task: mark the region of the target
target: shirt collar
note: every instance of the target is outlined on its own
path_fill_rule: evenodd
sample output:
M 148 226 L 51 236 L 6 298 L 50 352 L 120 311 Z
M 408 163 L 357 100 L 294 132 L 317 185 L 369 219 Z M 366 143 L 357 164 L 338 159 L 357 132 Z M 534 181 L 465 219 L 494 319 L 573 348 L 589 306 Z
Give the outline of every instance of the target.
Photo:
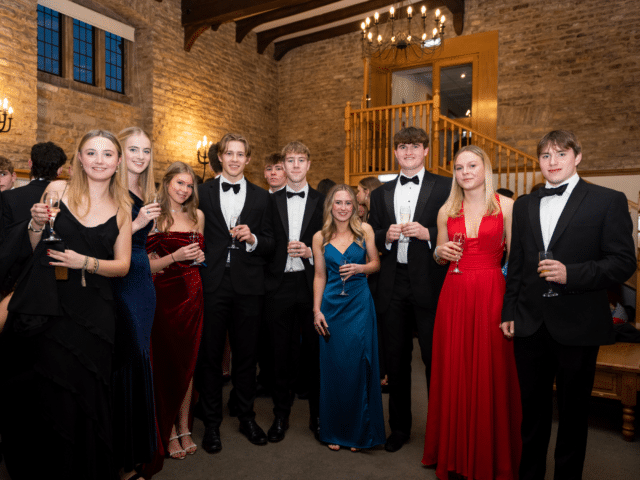
M 398 183 L 399 181 L 400 176 L 403 176 L 407 178 L 411 178 L 414 176 L 418 176 L 418 178 L 421 185 L 422 183 L 425 172 L 425 168 L 423 167 L 422 166 L 421 170 L 414 175 L 412 176 L 408 176 L 401 172 L 398 176 Z
M 547 180 L 545 187 L 548 188 L 557 188 L 563 185 L 567 185 L 566 189 L 562 196 L 563 198 L 566 194 L 568 198 L 569 194 L 570 195 L 577 184 L 579 182 L 580 178 L 577 172 L 575 174 L 565 181 L 559 185 L 551 186 Z
M 287 192 L 297 193 L 300 192 L 305 192 L 305 197 L 308 193 L 309 188 L 309 184 L 307 182 L 304 187 L 298 191 L 297 192 L 291 188 L 288 184 L 285 187 Z

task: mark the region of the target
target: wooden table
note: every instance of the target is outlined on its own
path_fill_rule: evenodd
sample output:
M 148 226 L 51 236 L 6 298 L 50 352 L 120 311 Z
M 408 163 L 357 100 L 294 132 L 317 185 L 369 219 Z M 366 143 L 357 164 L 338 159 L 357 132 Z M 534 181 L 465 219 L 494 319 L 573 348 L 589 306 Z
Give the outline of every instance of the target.
M 640 343 L 624 343 L 620 342 L 612 345 L 601 346 L 599 350 L 594 385 L 591 396 L 620 400 L 623 408 L 623 418 L 622 433 L 625 440 L 632 441 L 634 437 L 635 408 L 637 403 L 637 394 L 640 390 Z

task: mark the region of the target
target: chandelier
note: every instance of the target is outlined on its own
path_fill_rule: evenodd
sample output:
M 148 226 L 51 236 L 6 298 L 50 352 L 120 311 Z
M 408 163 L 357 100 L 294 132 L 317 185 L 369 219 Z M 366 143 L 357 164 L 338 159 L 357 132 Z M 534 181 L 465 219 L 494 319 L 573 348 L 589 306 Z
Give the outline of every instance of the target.
M 406 17 L 401 18 L 401 9 L 396 10 L 392 5 L 388 13 L 379 14 L 375 12 L 372 23 L 369 16 L 361 23 L 362 35 L 362 45 L 363 57 L 377 56 L 384 60 L 397 57 L 399 53 L 408 58 L 409 53 L 416 57 L 420 58 L 426 55 L 432 55 L 443 46 L 445 26 L 445 16 L 441 14 L 440 9 L 436 10 L 434 21 L 435 27 L 427 33 L 427 8 L 423 5 L 420 11 L 421 19 L 414 19 L 414 9 L 411 5 L 406 8 Z M 386 22 L 385 26 L 380 24 Z
M 11 127 L 12 120 L 13 114 L 13 108 L 8 105 L 8 100 L 9 99 L 5 98 L 2 104 L 2 108 L 0 112 L 0 133 L 5 133 L 10 131 Z

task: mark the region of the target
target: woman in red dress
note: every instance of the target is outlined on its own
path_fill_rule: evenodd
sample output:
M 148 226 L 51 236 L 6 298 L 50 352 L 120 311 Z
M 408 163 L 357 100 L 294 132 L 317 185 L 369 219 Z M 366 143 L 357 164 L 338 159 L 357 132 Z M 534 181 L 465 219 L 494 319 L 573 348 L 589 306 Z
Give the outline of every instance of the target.
M 157 233 L 153 229 L 148 238 L 147 247 L 156 290 L 156 311 L 151 336 L 151 352 L 159 441 L 158 450 L 151 464 L 144 467 L 143 476 L 147 479 L 162 468 L 164 455 L 176 459 L 184 459 L 186 455 L 195 453 L 197 447 L 192 440 L 190 431 L 192 422 L 191 407 L 193 377 L 201 336 L 203 317 L 203 295 L 200 274 L 197 264 L 204 261 L 203 244 L 204 216 L 198 208 L 198 198 L 194 171 L 183 162 L 175 162 L 168 169 L 163 178 L 157 200 L 163 210 L 156 222 Z
M 521 420 L 520 394 L 511 338 L 505 338 L 500 327 L 505 280 L 501 270 L 501 261 L 505 246 L 510 246 L 512 200 L 494 193 L 492 182 L 492 167 L 487 154 L 477 146 L 466 146 L 459 151 L 454 160 L 454 179 L 450 196 L 438 213 L 438 237 L 434 257 L 438 263 L 451 262 L 438 304 L 433 341 L 433 358 L 423 461 L 423 465 L 435 465 L 438 479 L 447 480 L 450 472 L 474 480 L 517 479 L 521 448 L 520 426 Z M 456 234 L 465 234 L 461 242 Z

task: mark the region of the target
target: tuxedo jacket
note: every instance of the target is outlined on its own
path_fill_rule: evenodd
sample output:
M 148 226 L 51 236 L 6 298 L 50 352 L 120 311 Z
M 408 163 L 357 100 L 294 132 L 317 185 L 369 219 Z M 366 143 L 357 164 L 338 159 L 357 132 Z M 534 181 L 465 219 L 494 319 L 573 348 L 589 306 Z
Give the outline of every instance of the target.
M 266 275 L 266 292 L 276 291 L 282 281 L 287 259 L 287 245 L 289 241 L 289 229 L 286 187 L 270 195 L 272 202 L 272 223 L 275 241 L 275 248 L 269 260 Z M 299 240 L 311 248 L 314 234 L 322 228 L 324 198 L 320 193 L 309 186 L 303 217 Z M 310 293 L 313 291 L 314 265 L 311 264 L 309 259 L 302 258 Z
M 25 220 L 30 220 L 31 216 L 30 210 L 33 205 L 39 202 L 50 180 L 40 180 L 36 179 L 23 186 L 2 192 L 2 233 L 0 233 L 0 240 L 4 239 L 6 234 L 13 224 L 21 222 Z
M 27 225 L 31 217 L 30 209 L 34 204 L 39 202 L 50 180 L 40 180 L 36 179 L 21 187 L 2 192 L 0 199 L 2 206 L 2 216 L 0 222 L 0 291 L 9 292 L 15 284 L 26 262 L 32 254 L 32 250 L 27 231 Z
M 447 268 L 437 264 L 433 258 L 433 251 L 437 243 L 437 216 L 440 208 L 449 196 L 451 188 L 451 179 L 425 171 L 414 213 L 413 220 L 418 222 L 429 230 L 431 243 L 414 238 L 408 243 L 408 271 L 413 295 L 418 305 L 425 308 L 435 308 Z M 380 313 L 384 313 L 389 305 L 392 296 L 397 262 L 397 241 L 393 242 L 390 251 L 386 247 L 386 235 L 390 225 L 398 223 L 395 214 L 394 201 L 395 191 L 399 178 L 389 182 L 374 190 L 371 195 L 369 223 L 374 229 L 376 245 L 381 255 L 381 265 L 376 294 L 377 307 Z
M 231 239 L 228 226 L 224 218 L 220 202 L 220 176 L 212 181 L 201 184 L 198 188 L 199 198 L 199 207 L 205 217 L 205 231 L 204 229 L 206 266 L 201 268 L 201 274 L 204 293 L 214 293 L 223 279 L 228 252 L 231 254 L 230 269 L 232 285 L 236 293 L 244 295 L 261 295 L 265 293 L 264 278 L 264 271 L 267 259 L 275 247 L 271 222 L 271 204 L 268 192 L 246 180 L 246 195 L 245 202 L 240 214 L 240 224 L 247 225 L 258 240 L 258 246 L 251 252 L 247 252 L 245 242 L 235 242 L 239 249 L 228 249 Z
M 560 216 L 547 249 L 553 253 L 553 257 L 565 265 L 567 272 L 567 284 L 552 286 L 559 296 L 546 298 L 542 297 L 549 285 L 537 272 L 539 251 L 544 251 L 540 220 L 540 197 L 535 193 L 521 197 L 514 203 L 511 248 L 509 258 L 507 283 L 502 312 L 502 321 L 515 321 L 515 336 L 524 337 L 532 335 L 544 323 L 553 339 L 561 344 L 580 346 L 614 344 L 615 337 L 606 289 L 627 280 L 637 268 L 632 233 L 632 225 L 625 196 L 619 192 L 588 183 L 581 179 L 572 192 Z

